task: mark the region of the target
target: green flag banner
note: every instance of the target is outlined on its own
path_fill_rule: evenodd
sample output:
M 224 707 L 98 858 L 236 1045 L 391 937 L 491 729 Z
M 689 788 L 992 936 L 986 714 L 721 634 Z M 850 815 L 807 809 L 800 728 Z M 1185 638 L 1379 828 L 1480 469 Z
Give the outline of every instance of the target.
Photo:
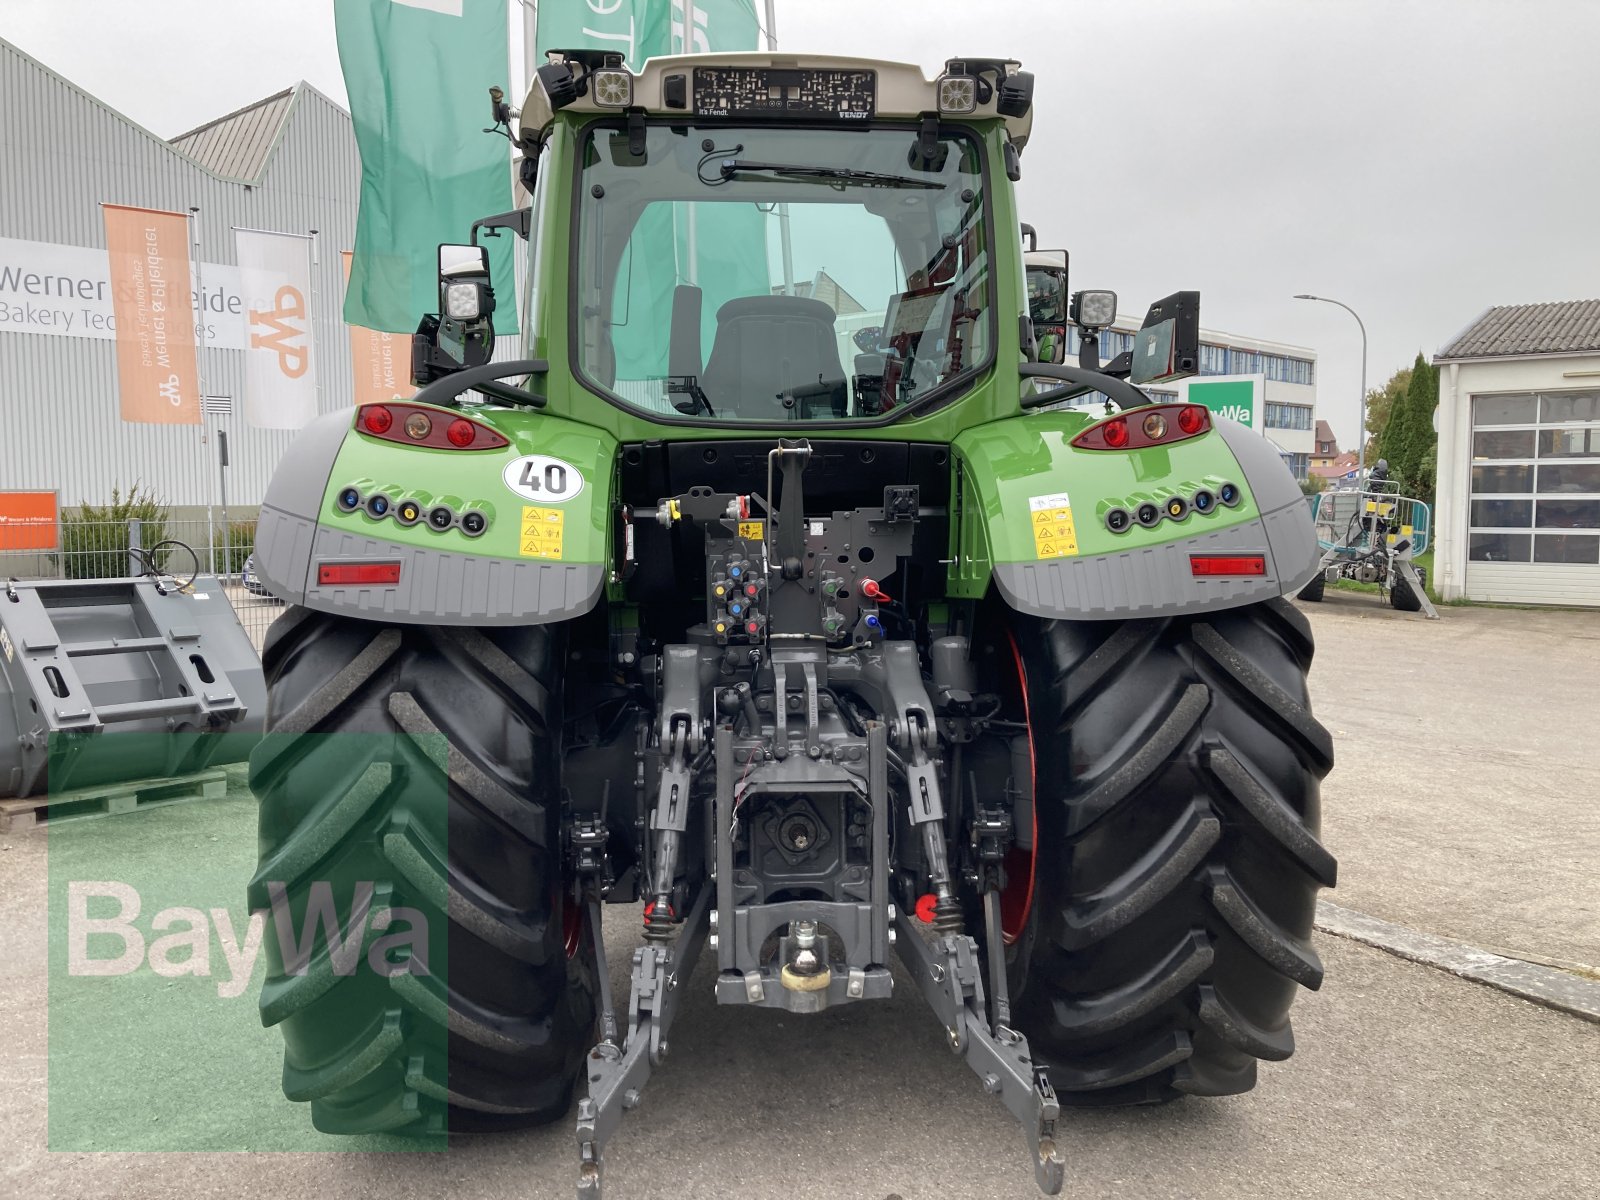
M 335 0 L 337 42 L 362 164 L 362 178 L 354 257 L 343 311 L 347 323 L 385 332 L 411 333 L 424 313 L 438 311 L 437 244 L 467 241 L 473 219 L 512 208 L 510 166 L 506 142 L 480 132 L 489 121 L 488 86 L 505 83 L 509 52 L 507 0 Z M 494 325 L 499 333 L 517 332 L 512 238 L 486 239 L 498 304 Z
M 769 289 L 770 267 L 762 256 L 751 257 L 748 247 L 763 245 L 766 216 L 752 206 L 677 204 L 654 205 L 639 221 L 631 237 L 636 245 L 659 244 L 675 238 L 677 271 L 672 277 L 635 264 L 626 289 L 618 289 L 612 320 L 625 324 L 634 314 L 670 312 L 673 287 L 692 282 L 703 290 L 702 353 L 709 353 L 717 310 L 728 298 L 762 294 Z M 636 70 L 651 56 L 758 49 L 760 31 L 753 0 L 543 0 L 538 9 L 537 46 L 540 59 L 550 49 L 605 49 L 622 53 L 627 63 Z M 669 325 L 659 320 L 646 337 L 630 338 L 626 347 L 618 347 L 618 379 L 656 379 L 666 376 Z M 638 254 L 631 260 L 637 264 L 666 261 L 664 256 Z

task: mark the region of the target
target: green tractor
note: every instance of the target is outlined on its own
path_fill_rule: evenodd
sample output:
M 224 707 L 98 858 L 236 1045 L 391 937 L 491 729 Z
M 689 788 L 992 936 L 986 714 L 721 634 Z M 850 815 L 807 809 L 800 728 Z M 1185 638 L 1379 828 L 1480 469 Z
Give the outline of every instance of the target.
M 714 987 L 718 1002 L 806 1014 L 919 988 L 949 1043 L 1023 1125 L 1040 1187 L 1062 1186 L 1061 1109 L 1241 1093 L 1294 1046 L 1287 1009 L 1324 972 L 1310 944 L 1316 889 L 1334 884 L 1335 862 L 1318 841 L 1319 788 L 1333 751 L 1307 700 L 1311 632 L 1288 598 L 1316 572 L 1320 550 L 1299 488 L 1265 439 L 1198 406 L 1154 403 L 1136 387 L 1196 370 L 1198 295 L 1182 291 L 1151 308 L 1131 357 L 1099 371 L 1094 337 L 1115 319 L 1115 295 L 1082 290 L 1070 302 L 1085 349 L 1078 365 L 1040 362 L 1028 307 L 1015 183 L 1031 125 L 1032 79 L 1015 61 L 952 59 L 935 79 L 895 62 L 750 54 L 656 58 L 632 73 L 615 54 L 553 53 L 516 117 L 532 208 L 478 222 L 489 235 L 527 238 L 526 358 L 495 363 L 487 259 L 476 244 L 440 248 L 440 304 L 415 341 L 416 396 L 323 417 L 302 433 L 269 487 L 254 548 L 261 576 L 292 605 L 265 644 L 269 737 L 252 761 L 262 851 L 251 900 L 309 921 L 344 899 L 383 936 L 314 949 L 270 943 L 261 1015 L 285 1035 L 284 1089 L 325 1132 L 482 1130 L 550 1122 L 577 1100 L 578 1194 L 598 1194 L 604 1148 L 665 1058 L 682 985 Z M 629 996 L 610 994 L 603 903 L 638 906 Z

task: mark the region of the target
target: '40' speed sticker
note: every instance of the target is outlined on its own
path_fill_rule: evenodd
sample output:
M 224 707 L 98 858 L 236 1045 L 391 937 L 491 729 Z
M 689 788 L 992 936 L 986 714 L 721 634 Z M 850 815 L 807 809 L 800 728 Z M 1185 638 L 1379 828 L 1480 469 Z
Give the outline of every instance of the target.
M 582 492 L 585 480 L 578 469 L 561 459 L 542 455 L 527 455 L 514 460 L 505 467 L 502 478 L 511 491 L 524 499 L 541 503 L 558 503 L 573 499 Z

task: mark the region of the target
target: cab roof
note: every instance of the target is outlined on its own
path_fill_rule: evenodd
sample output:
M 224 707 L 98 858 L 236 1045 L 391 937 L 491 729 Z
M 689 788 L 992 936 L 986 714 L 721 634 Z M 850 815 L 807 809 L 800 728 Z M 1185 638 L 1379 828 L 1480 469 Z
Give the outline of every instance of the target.
M 633 76 L 632 106 L 650 115 L 676 115 L 694 118 L 692 102 L 669 105 L 663 93 L 668 77 L 684 77 L 674 88 L 691 87 L 695 70 L 715 67 L 793 70 L 814 69 L 874 73 L 876 82 L 874 118 L 915 119 L 937 111 L 937 82 L 944 70 L 929 78 L 918 65 L 873 59 L 756 51 L 655 57 L 648 60 Z M 1021 150 L 1031 133 L 1032 107 L 1021 117 L 1001 117 L 997 111 L 998 89 L 992 90 L 986 103 L 980 103 L 973 112 L 942 117 L 953 122 L 1003 118 L 1010 140 Z M 536 76 L 523 105 L 521 123 L 525 129 L 542 129 L 554 116 L 548 95 Z M 561 110 L 575 113 L 617 115 L 621 110 L 596 103 L 595 89 L 591 88 Z M 1014 60 L 952 59 L 952 63 L 1003 62 L 1008 71 L 1017 71 L 1021 64 Z M 848 127 L 849 122 L 837 122 L 838 127 Z

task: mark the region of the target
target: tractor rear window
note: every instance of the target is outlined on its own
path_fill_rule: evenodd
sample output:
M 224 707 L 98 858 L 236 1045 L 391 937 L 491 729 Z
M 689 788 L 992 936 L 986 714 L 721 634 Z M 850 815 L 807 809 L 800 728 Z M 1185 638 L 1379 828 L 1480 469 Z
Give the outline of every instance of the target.
M 624 405 L 670 418 L 761 423 L 879 420 L 932 395 L 956 391 L 991 358 L 994 336 L 986 204 L 979 144 L 966 136 L 945 134 L 926 151 L 915 129 L 774 129 L 651 125 L 640 156 L 625 129 L 596 128 L 585 141 L 579 196 L 574 353 L 584 379 Z

